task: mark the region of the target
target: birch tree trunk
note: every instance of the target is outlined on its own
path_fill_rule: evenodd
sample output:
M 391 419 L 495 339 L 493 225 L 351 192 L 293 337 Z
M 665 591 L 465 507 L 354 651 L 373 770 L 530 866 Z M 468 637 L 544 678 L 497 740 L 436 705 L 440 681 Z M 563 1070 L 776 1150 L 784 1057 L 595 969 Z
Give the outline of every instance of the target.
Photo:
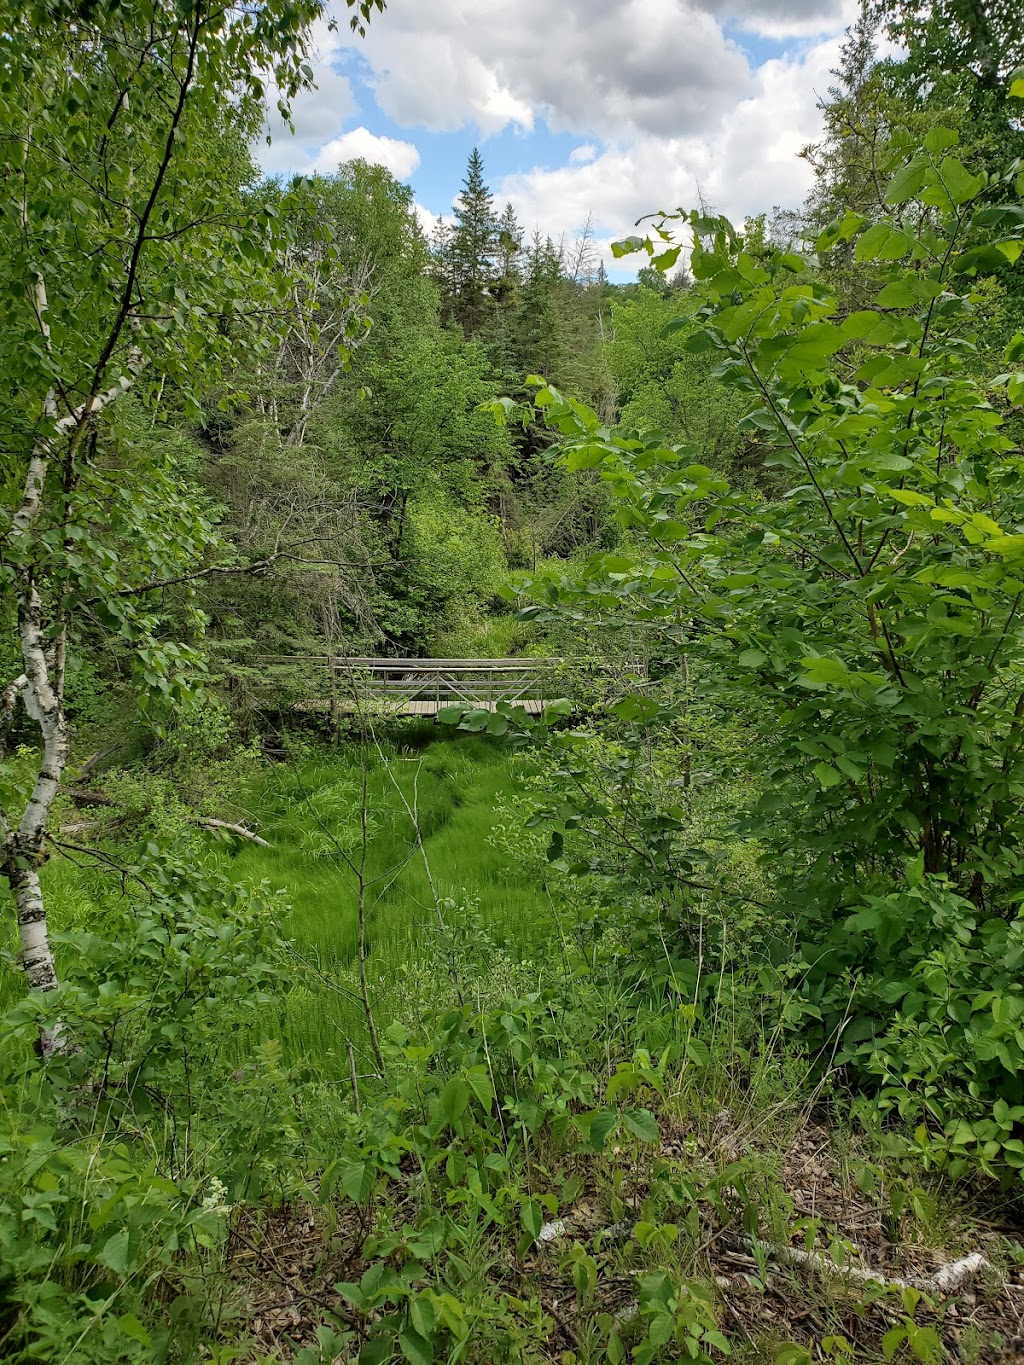
M 70 746 L 68 723 L 64 707 L 64 671 L 67 625 L 60 607 L 56 619 L 46 622 L 43 600 L 35 582 L 36 525 L 43 509 L 46 486 L 56 441 L 63 443 L 70 463 L 86 430 L 97 414 L 127 390 L 144 362 L 136 350 L 129 356 L 127 372 L 112 385 L 56 421 L 56 398 L 52 390 L 45 398 L 43 418 L 54 434 L 40 435 L 30 458 L 21 502 L 11 521 L 10 541 L 17 585 L 17 623 L 24 673 L 4 690 L 0 740 L 5 740 L 19 695 L 39 731 L 43 753 L 32 791 L 16 826 L 7 812 L 0 810 L 0 870 L 7 879 L 15 901 L 20 947 L 19 961 L 32 991 L 56 990 L 59 980 L 48 932 L 47 917 L 39 871 L 47 856 L 45 846 L 49 816 L 68 761 Z M 35 306 L 44 343 L 49 344 L 46 291 L 41 279 L 36 279 Z M 40 1037 L 40 1050 L 45 1057 L 61 1047 L 62 1032 L 59 1023 Z M 48 649 L 48 629 L 56 637 Z
M 223 320 L 257 319 L 268 346 L 280 340 L 289 284 L 280 271 L 284 234 L 248 198 L 231 150 L 226 166 L 210 149 L 230 132 L 229 148 L 256 135 L 264 120 L 268 72 L 283 108 L 313 77 L 306 60 L 314 24 L 325 17 L 323 0 L 264 0 L 251 24 L 217 0 L 152 0 L 146 5 L 74 5 L 73 24 L 60 6 L 5 6 L 0 101 L 0 182 L 20 201 L 19 230 L 0 237 L 0 272 L 5 284 L 5 330 L 11 342 L 0 365 L 0 402 L 5 414 L 1 458 L 23 477 L 12 507 L 0 498 L 3 623 L 20 655 L 20 677 L 0 680 L 0 760 L 4 759 L 22 703 L 35 728 L 38 765 L 30 795 L 0 806 L 0 874 L 11 886 L 20 937 L 20 962 L 33 992 L 52 992 L 59 986 L 40 879 L 51 812 L 69 759 L 70 735 L 64 697 L 69 630 L 97 603 L 106 609 L 103 625 L 134 649 L 160 658 L 156 670 L 167 686 L 185 650 L 164 650 L 148 616 L 124 606 L 133 594 L 187 581 L 216 537 L 198 507 L 191 528 L 174 493 L 130 483 L 135 508 L 130 535 L 109 514 L 98 475 L 103 410 L 131 388 L 147 359 L 158 362 L 171 382 L 221 378 L 238 340 Z M 341 0 L 359 32 L 384 0 Z M 44 1054 L 59 1048 L 59 1024 L 40 1040 Z M 132 436 L 124 432 L 125 473 L 134 472 Z

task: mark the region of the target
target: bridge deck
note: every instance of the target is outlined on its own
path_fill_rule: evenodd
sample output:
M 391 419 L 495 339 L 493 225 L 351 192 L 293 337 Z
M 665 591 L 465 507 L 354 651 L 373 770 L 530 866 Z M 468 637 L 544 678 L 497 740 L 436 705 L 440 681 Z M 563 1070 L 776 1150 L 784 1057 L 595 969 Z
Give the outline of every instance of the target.
M 434 716 L 444 707 L 458 704 L 493 711 L 501 703 L 519 706 L 537 715 L 560 694 L 553 673 L 566 661 L 559 658 L 455 659 L 310 657 L 272 656 L 261 659 L 271 673 L 283 667 L 302 668 L 312 695 L 295 703 L 295 710 L 350 712 L 370 703 L 393 715 Z

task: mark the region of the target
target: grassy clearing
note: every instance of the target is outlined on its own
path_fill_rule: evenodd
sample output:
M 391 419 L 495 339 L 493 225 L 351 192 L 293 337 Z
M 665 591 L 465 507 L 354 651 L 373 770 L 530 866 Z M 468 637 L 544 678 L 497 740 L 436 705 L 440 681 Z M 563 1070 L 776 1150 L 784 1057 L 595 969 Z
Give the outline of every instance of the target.
M 438 740 L 433 725 L 408 723 L 366 750 L 346 744 L 266 773 L 241 803 L 272 847 L 235 846 L 229 855 L 231 877 L 253 886 L 264 881 L 282 898 L 281 927 L 296 953 L 297 984 L 284 999 L 280 1034 L 295 1060 L 317 1057 L 331 1070 L 330 1057 L 343 1058 L 348 1040 L 363 1040 L 362 1006 L 353 996 L 358 946 L 358 888 L 360 867 L 366 888 L 368 971 L 384 1024 L 410 993 L 410 975 L 424 958 L 436 956 L 442 923 L 452 935 L 483 933 L 512 959 L 528 958 L 543 939 L 551 920 L 544 888 L 519 876 L 506 851 L 491 840 L 499 804 L 513 792 L 517 782 L 509 752 L 494 741 L 471 736 Z M 361 814 L 365 762 L 366 810 L 365 850 Z

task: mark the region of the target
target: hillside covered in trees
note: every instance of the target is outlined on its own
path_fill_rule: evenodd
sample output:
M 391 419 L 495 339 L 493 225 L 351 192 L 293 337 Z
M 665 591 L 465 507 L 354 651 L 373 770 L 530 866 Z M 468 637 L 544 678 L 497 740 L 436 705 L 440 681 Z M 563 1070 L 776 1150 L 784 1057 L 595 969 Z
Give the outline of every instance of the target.
M 427 232 L 410 186 L 366 159 L 308 175 L 263 176 L 253 157 L 275 102 L 283 118 L 310 83 L 320 1 L 36 0 L 6 7 L 0 29 L 0 289 L 6 304 L 0 397 L 0 1358 L 23 1365 L 214 1362 L 603 1364 L 1024 1361 L 1024 18 L 1004 0 L 866 0 L 846 35 L 813 145 L 808 200 L 733 223 L 706 201 L 623 225 L 608 259 L 592 218 L 548 236 L 491 193 L 485 142 L 471 154 L 452 215 Z M 453 682 L 435 718 L 404 716 L 420 659 L 451 662 Z M 339 21 L 363 36 L 392 21 L 382 0 L 347 0 Z M 502 666 L 533 682 L 494 702 Z

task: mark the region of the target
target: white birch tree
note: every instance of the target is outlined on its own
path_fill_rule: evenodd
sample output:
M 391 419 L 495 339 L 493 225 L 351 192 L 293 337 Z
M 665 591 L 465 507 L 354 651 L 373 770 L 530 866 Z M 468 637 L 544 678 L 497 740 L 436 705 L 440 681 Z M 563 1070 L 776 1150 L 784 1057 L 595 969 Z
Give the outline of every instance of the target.
M 149 490 L 134 510 L 133 561 L 120 559 L 108 523 L 119 480 L 103 463 L 104 444 L 126 393 L 150 402 L 168 378 L 183 396 L 230 355 L 241 319 L 262 317 L 272 339 L 275 319 L 286 312 L 295 285 L 276 269 L 288 247 L 277 217 L 243 187 L 252 174 L 246 146 L 262 124 L 265 86 L 277 89 L 282 110 L 313 75 L 305 57 L 311 23 L 325 16 L 322 0 L 135 0 L 128 6 L 116 0 L 39 0 L 0 6 L 0 176 L 3 182 L 0 288 L 7 304 L 0 365 L 0 609 L 8 639 L 0 658 L 16 659 L 10 679 L 0 679 L 0 764 L 21 706 L 37 732 L 39 760 L 28 799 L 0 809 L 0 871 L 13 892 L 24 971 L 31 991 L 51 992 L 59 985 L 40 880 L 51 809 L 68 764 L 70 737 L 65 702 L 67 654 L 86 611 L 137 648 L 149 684 L 173 692 L 182 650 L 160 641 L 145 604 L 155 583 L 186 577 L 213 538 L 212 527 L 164 500 L 166 485 Z M 345 0 L 358 28 L 384 0 Z M 56 1028 L 41 1039 L 44 1053 L 57 1045 Z

